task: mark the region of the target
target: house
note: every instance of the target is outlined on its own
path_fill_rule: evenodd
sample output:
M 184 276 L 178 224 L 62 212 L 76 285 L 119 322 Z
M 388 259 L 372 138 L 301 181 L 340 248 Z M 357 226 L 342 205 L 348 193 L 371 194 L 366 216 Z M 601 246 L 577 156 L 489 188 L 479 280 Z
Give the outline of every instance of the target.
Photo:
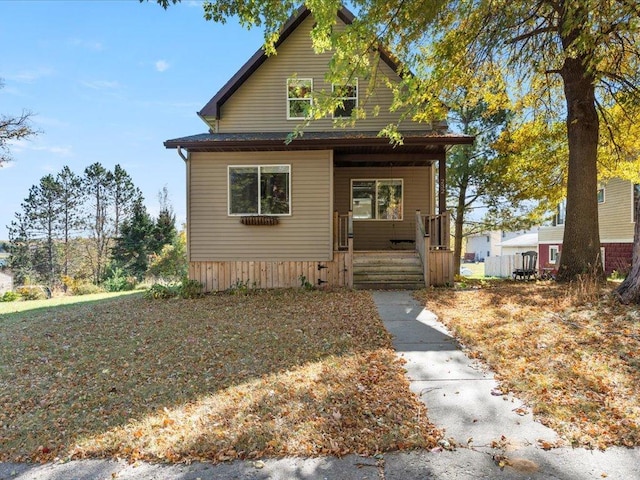
M 510 247 L 515 246 L 513 243 L 504 245 L 506 242 L 521 236 L 536 233 L 537 229 L 522 231 L 515 231 L 495 230 L 471 235 L 467 235 L 465 261 L 484 261 L 487 257 L 507 255 L 513 254 Z M 531 250 L 536 250 L 538 244 L 533 242 Z M 525 237 L 518 242 L 524 239 L 528 242 L 534 237 Z M 507 247 L 507 252 L 503 251 L 505 246 Z
M 260 48 L 198 113 L 210 132 L 166 141 L 165 147 L 175 149 L 186 163 L 187 201 L 187 244 L 190 278 L 203 282 L 206 291 L 218 291 L 241 285 L 263 288 L 299 286 L 306 283 L 325 286 L 373 286 L 384 280 L 397 287 L 408 285 L 407 271 L 419 265 L 414 278 L 423 285 L 451 283 L 453 279 L 452 253 L 449 247 L 449 215 L 445 208 L 445 152 L 449 145 L 472 143 L 473 137 L 449 134 L 444 125 L 402 122 L 403 144 L 395 145 L 377 135 L 381 128 L 399 119 L 399 114 L 391 112 L 392 93 L 385 81 L 399 82 L 399 65 L 381 48 L 378 72 L 373 78 L 353 78 L 344 86 L 326 84 L 325 76 L 331 53 L 314 54 L 309 33 L 315 23 L 309 10 L 302 6 L 283 28 L 276 46 L 278 55 L 268 56 Z M 302 135 L 287 143 L 287 137 L 302 121 L 315 96 L 337 88 L 344 90 L 343 104 L 331 117 L 311 121 Z M 339 120 L 360 107 L 367 108 L 367 116 L 354 127 L 343 126 Z M 336 30 L 352 22 L 355 17 L 344 7 L 337 13 Z M 360 104 L 369 88 L 375 87 L 372 96 Z M 375 104 L 380 106 L 378 114 L 374 113 Z
M 635 221 L 635 206 L 640 197 L 640 185 L 625 180 L 614 178 L 601 185 L 598 191 L 598 216 L 602 258 L 605 273 L 609 275 L 614 271 L 627 272 L 631 262 Z M 558 211 L 551 226 L 541 227 L 539 233 L 539 266 L 552 268 L 557 267 L 559 256 L 562 250 L 562 243 L 564 232 L 564 204 L 559 206 Z
M 499 256 L 517 255 L 527 251 L 537 251 L 538 247 L 538 232 L 536 228 L 536 231 L 521 234 L 503 241 L 498 244 L 500 248 Z

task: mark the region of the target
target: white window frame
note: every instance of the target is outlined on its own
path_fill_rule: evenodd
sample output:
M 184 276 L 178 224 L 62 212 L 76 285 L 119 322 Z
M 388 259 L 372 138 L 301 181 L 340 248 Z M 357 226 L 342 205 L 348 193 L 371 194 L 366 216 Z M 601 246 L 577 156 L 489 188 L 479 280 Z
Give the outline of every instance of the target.
M 557 226 L 564 225 L 566 220 L 566 201 L 564 200 L 559 204 L 558 204 L 556 213 L 554 217 L 553 222 L 554 226 Z M 562 221 L 559 220 L 562 219 Z M 562 211 L 562 216 L 561 214 Z
M 227 196 L 228 216 L 235 217 L 252 216 L 256 215 L 265 216 L 292 216 L 292 192 L 291 188 L 292 182 L 292 171 L 291 164 L 252 164 L 248 165 L 227 165 Z M 261 175 L 261 170 L 266 167 L 286 167 L 288 170 L 288 186 L 287 186 L 289 194 L 288 201 L 288 213 L 261 213 L 261 183 L 260 179 Z M 230 174 L 232 168 L 258 168 L 258 213 L 232 213 L 231 208 L 231 183 Z
M 310 109 L 313 105 L 313 99 L 312 95 L 313 91 L 313 78 L 303 78 L 291 77 L 286 79 L 286 88 L 285 92 L 286 98 L 286 116 L 287 120 L 303 120 L 307 117 L 303 116 L 291 116 L 291 101 L 308 101 Z M 289 97 L 289 88 L 290 82 L 310 82 L 310 92 L 309 97 Z
M 353 211 L 353 186 L 354 182 L 375 182 L 375 191 L 374 206 L 371 207 L 375 218 L 357 218 L 353 216 L 353 221 L 373 221 L 375 222 L 402 221 L 404 214 L 404 199 L 405 193 L 404 186 L 404 182 L 402 178 L 353 178 L 350 183 L 350 205 Z M 401 213 L 400 218 L 384 219 L 386 218 L 378 218 L 378 182 L 382 182 L 387 181 L 400 182 L 401 190 L 400 207 Z
M 636 201 L 640 201 L 640 184 L 632 184 L 631 199 L 632 210 L 631 215 L 631 221 L 635 223 L 636 219 Z
M 557 265 L 557 260 L 560 253 L 559 245 L 550 245 L 549 248 L 549 256 L 548 263 L 553 265 Z
M 355 100 L 355 104 L 352 111 L 357 109 L 359 104 L 359 89 L 358 78 L 355 78 L 353 82 L 349 82 L 344 84 L 332 84 L 332 93 L 335 93 L 335 89 L 346 86 L 355 86 L 355 97 L 338 97 L 341 101 L 351 100 Z M 335 109 L 332 113 L 332 118 L 337 119 L 341 119 L 350 118 L 351 114 L 343 116 L 335 115 Z M 343 107 L 344 109 L 344 102 Z
M 606 199 L 605 187 L 604 185 L 600 185 L 597 190 L 597 203 L 600 204 L 604 204 Z M 602 192 L 602 200 L 600 200 L 600 192 Z

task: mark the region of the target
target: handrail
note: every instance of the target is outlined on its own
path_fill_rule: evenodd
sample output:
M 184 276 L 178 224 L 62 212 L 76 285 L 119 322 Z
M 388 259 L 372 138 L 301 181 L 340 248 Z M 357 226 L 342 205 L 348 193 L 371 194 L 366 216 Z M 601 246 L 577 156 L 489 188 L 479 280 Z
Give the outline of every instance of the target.
M 429 236 L 431 241 L 430 249 L 446 250 L 450 250 L 450 214 L 448 211 L 441 214 L 433 215 L 421 215 L 421 220 L 424 224 L 425 234 Z
M 353 229 L 352 222 L 349 221 L 349 214 L 336 214 L 337 222 L 337 230 L 333 235 L 337 237 L 334 242 L 334 245 L 337 245 L 337 250 L 348 250 L 348 239 L 353 237 Z

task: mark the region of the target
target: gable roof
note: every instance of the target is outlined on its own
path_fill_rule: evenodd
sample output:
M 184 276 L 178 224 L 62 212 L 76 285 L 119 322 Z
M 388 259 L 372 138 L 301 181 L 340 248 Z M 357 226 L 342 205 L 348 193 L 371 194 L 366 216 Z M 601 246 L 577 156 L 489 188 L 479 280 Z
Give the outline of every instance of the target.
M 220 115 L 221 107 L 256 70 L 267 60 L 268 56 L 262 46 L 211 99 L 197 114 L 201 117 L 213 117 L 217 120 L 220 120 Z M 312 12 L 303 4 L 298 10 L 287 22 L 283 27 L 280 36 L 275 44 L 276 48 L 282 44 Z M 400 69 L 400 65 L 392 59 L 391 54 L 382 48 L 378 48 L 378 52 L 381 58 L 394 72 L 398 73 Z M 355 16 L 344 6 L 337 12 L 337 16 L 347 25 L 353 23 Z

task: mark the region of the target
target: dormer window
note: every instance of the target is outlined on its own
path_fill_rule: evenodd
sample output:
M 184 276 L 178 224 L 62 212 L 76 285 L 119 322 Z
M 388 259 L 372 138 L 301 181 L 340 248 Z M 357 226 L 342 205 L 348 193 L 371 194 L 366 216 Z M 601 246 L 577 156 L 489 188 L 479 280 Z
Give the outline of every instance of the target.
M 333 114 L 334 118 L 347 118 L 351 116 L 353 111 L 358 107 L 358 82 L 356 78 L 353 83 L 342 85 L 333 85 L 332 88 L 333 91 L 341 102 L 341 105 L 336 108 Z
M 305 119 L 307 116 L 312 104 L 313 79 L 289 78 L 287 81 L 287 119 Z

